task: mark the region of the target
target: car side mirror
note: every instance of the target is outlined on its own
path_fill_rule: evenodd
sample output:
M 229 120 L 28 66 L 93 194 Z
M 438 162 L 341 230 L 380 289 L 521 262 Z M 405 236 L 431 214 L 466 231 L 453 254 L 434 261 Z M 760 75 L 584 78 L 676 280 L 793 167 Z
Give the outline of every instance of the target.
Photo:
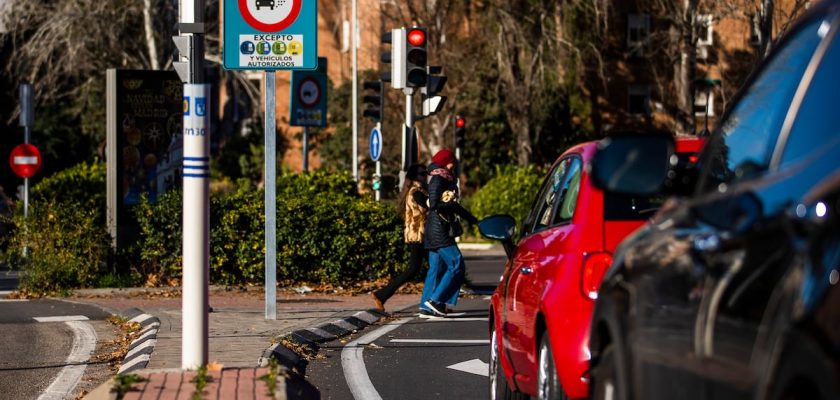
M 512 241 L 516 230 L 516 223 L 514 218 L 509 215 L 494 215 L 483 219 L 478 224 L 478 228 L 481 235 L 489 239 L 500 241 L 504 248 L 509 259 L 514 255 L 515 246 Z
M 652 195 L 659 192 L 668 175 L 670 167 L 676 164 L 675 148 L 674 139 L 670 135 L 650 134 L 627 134 L 607 137 L 598 144 L 598 148 L 591 165 L 591 173 L 595 186 L 608 192 L 642 196 Z

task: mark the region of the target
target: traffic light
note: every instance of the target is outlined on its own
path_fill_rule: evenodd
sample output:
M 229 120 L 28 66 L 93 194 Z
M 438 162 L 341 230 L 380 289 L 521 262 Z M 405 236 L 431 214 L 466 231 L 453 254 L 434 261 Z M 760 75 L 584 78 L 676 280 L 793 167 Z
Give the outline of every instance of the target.
M 460 116 L 456 116 L 455 121 L 455 144 L 457 148 L 463 148 L 465 143 L 465 128 L 466 122 L 464 118 Z
M 440 66 L 427 66 L 427 81 L 425 86 L 421 88 L 422 100 L 422 116 L 425 117 L 438 113 L 443 107 L 448 97 L 436 95 L 442 91 L 448 79 L 446 76 L 442 75 L 443 68 Z
M 406 30 L 405 41 L 405 71 L 406 87 L 413 88 L 417 88 L 425 86 L 427 82 L 427 73 L 426 69 L 427 63 L 427 29 L 423 27 L 413 27 Z
M 405 68 L 405 54 L 406 40 L 405 29 L 400 28 L 383 33 L 381 39 L 382 44 L 390 44 L 392 48 L 388 51 L 383 51 L 381 55 L 381 61 L 385 64 L 391 64 L 390 72 L 384 72 L 380 75 L 382 81 L 391 83 L 392 88 L 397 89 L 401 89 L 406 87 Z
M 392 64 L 393 60 L 393 49 L 384 49 L 384 45 L 392 45 L 394 34 L 393 36 L 393 31 L 384 32 L 381 36 L 381 41 L 383 48 L 381 55 L 380 61 L 384 64 Z M 385 72 L 381 72 L 380 80 L 383 82 L 392 82 L 392 71 L 386 68 Z
M 383 111 L 383 85 L 382 81 L 364 81 L 363 86 L 364 90 L 371 90 L 371 94 L 365 94 L 363 97 L 363 101 L 366 106 L 362 116 L 371 118 L 374 122 L 380 122 L 384 114 Z

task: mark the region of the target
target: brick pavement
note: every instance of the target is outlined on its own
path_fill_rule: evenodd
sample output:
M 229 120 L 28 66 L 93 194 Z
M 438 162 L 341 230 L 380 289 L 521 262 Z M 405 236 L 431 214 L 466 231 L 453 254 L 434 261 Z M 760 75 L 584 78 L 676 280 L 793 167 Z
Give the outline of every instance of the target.
M 264 315 L 264 293 L 260 290 L 227 290 L 223 288 L 211 288 L 209 302 L 214 311 L 209 314 L 209 361 L 221 364 L 232 374 L 237 374 L 239 385 L 244 385 L 243 379 L 253 381 L 250 371 L 256 371 L 257 363 L 264 351 L 272 345 L 272 339 L 298 329 L 306 329 L 373 308 L 373 303 L 369 295 L 346 295 L 279 293 L 277 304 L 278 320 L 265 320 Z M 148 390 L 167 394 L 159 398 L 180 398 L 183 392 L 171 392 L 172 386 L 183 386 L 183 373 L 179 370 L 181 361 L 181 300 L 178 292 L 154 289 L 98 289 L 78 291 L 72 300 L 101 306 L 114 312 L 137 308 L 160 319 L 156 342 L 146 369 L 137 374 L 150 377 L 141 391 L 132 393 L 144 394 Z M 386 305 L 386 311 L 391 312 L 416 304 L 419 299 L 417 294 L 396 294 Z M 220 393 L 231 378 L 221 375 L 218 387 L 213 387 Z M 155 382 L 164 380 L 166 391 L 157 387 Z M 95 397 L 92 392 L 90 398 L 104 399 L 109 397 Z M 148 398 L 144 396 L 127 398 Z

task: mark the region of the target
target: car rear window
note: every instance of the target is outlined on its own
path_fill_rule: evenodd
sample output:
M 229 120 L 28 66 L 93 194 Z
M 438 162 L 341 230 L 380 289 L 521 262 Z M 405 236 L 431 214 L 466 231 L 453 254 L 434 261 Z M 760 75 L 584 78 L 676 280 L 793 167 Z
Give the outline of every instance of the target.
M 606 193 L 604 201 L 604 219 L 610 221 L 644 221 L 651 217 L 664 201 L 664 196 L 657 195 L 648 197 L 627 195 L 612 193 Z
M 604 218 L 608 221 L 644 221 L 651 217 L 662 204 L 666 196 L 662 195 L 644 196 L 636 196 L 611 193 L 605 193 L 604 204 Z M 697 153 L 677 153 L 678 161 L 674 169 L 679 171 L 675 176 L 684 176 L 693 172 L 689 170 L 694 167 L 694 165 L 697 160 Z M 687 184 L 686 182 L 667 181 L 665 185 L 669 186 L 673 192 L 680 192 L 682 189 L 680 187 Z

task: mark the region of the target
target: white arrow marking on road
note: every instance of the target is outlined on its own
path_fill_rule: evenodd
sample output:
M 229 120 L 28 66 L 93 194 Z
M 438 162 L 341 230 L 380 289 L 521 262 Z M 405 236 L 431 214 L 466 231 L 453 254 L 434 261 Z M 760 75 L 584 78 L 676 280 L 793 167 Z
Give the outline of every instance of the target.
M 85 316 L 81 315 L 72 315 L 70 316 L 62 316 L 40 317 L 33 317 L 36 321 L 41 322 L 61 322 L 78 321 L 82 321 L 89 320 L 89 318 Z
M 434 318 L 425 318 L 424 321 L 427 322 L 461 322 L 484 321 L 489 321 L 488 317 L 438 317 Z
M 13 163 L 17 165 L 33 165 L 37 164 L 38 160 L 38 158 L 34 156 L 15 156 L 13 159 Z
M 478 375 L 486 377 L 490 376 L 489 375 L 489 364 L 484 362 L 478 359 L 471 360 L 455 364 L 448 366 L 447 368 Z
M 485 339 L 472 340 L 466 339 L 462 340 L 454 339 L 391 339 L 390 342 L 395 343 L 431 343 L 454 344 L 489 344 L 491 340 Z

